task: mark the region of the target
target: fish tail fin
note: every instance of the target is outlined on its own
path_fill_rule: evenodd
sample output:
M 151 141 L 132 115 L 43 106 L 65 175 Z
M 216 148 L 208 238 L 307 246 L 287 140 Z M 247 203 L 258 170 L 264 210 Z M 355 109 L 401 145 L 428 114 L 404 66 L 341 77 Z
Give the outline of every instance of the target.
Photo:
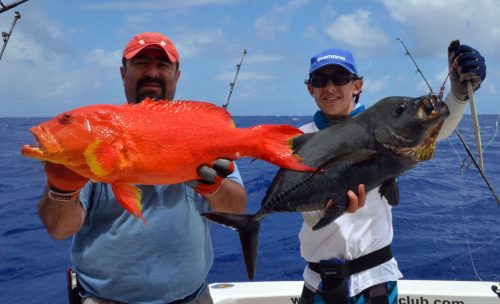
M 317 170 L 302 163 L 301 164 L 302 159 L 299 155 L 294 154 L 292 140 L 295 137 L 303 134 L 302 130 L 290 125 L 258 125 L 249 129 L 249 137 L 248 142 L 259 148 L 255 151 L 254 149 L 252 157 L 259 158 L 286 169 L 297 171 L 314 172 Z
M 238 232 L 239 234 L 244 259 L 249 280 L 253 280 L 255 271 L 257 254 L 258 240 L 260 228 L 260 223 L 262 219 L 262 216 L 254 215 L 219 213 L 204 213 L 203 216 L 208 219 L 219 224 L 232 228 Z
M 112 189 L 114 194 L 117 200 L 123 208 L 133 215 L 136 218 L 140 217 L 144 222 L 146 224 L 148 224 L 142 214 L 142 203 L 141 205 L 142 194 L 140 189 L 134 186 L 128 184 L 122 183 L 112 183 Z

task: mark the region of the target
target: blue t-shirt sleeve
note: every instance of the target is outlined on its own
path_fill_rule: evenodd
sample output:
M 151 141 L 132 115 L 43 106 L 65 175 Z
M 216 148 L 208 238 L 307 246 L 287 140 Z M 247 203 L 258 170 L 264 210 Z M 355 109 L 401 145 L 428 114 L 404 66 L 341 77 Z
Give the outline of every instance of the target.
M 237 182 L 244 187 L 244 185 L 240 174 L 237 166 L 235 162 L 235 168 L 232 174 L 230 174 L 227 178 L 231 179 L 232 180 Z
M 80 203 L 81 201 L 82 206 L 86 213 L 88 209 L 89 203 L 90 194 L 92 189 L 93 183 L 89 181 L 83 188 L 80 192 L 79 197 Z

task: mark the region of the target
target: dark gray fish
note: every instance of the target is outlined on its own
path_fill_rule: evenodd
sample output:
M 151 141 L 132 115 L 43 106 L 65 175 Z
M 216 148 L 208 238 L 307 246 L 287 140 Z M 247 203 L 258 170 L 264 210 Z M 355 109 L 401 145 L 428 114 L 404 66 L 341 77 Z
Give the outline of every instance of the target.
M 356 117 L 317 132 L 302 135 L 293 139 L 293 144 L 297 154 L 304 158 L 303 163 L 309 166 L 319 168 L 315 173 L 293 171 L 280 169 L 268 189 L 258 212 L 252 215 L 243 215 L 223 213 L 207 213 L 202 215 L 215 222 L 233 228 L 239 232 L 245 262 L 249 279 L 253 279 L 255 269 L 260 221 L 269 214 L 276 212 L 298 212 L 323 210 L 324 216 L 313 226 L 313 230 L 318 230 L 327 225 L 343 214 L 348 204 L 347 190 L 356 190 L 359 184 L 364 184 L 367 192 L 380 186 L 380 194 L 386 197 L 393 206 L 399 202 L 399 194 L 395 178 L 418 163 L 434 157 L 436 138 L 444 120 L 449 114 L 448 107 L 442 103 L 439 109 L 435 109 L 435 97 L 424 96 L 419 98 L 401 97 L 390 97 L 383 99 Z

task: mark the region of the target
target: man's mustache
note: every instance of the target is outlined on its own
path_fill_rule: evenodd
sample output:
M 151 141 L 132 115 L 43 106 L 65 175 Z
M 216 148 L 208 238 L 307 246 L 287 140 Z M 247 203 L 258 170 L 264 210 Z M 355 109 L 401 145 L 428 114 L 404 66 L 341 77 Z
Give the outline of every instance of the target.
M 147 76 L 139 80 L 137 84 L 137 87 L 140 87 L 147 83 L 156 83 L 162 87 L 163 88 L 165 87 L 165 83 L 162 79 L 158 78 L 155 78 Z
M 155 100 L 160 100 L 165 98 L 165 93 L 166 85 L 165 81 L 160 78 L 155 78 L 147 76 L 138 81 L 137 83 L 136 92 L 136 103 L 137 103 L 141 102 L 144 98 L 148 97 Z M 161 91 L 162 92 L 153 94 L 150 92 L 145 92 L 141 93 L 140 90 L 142 86 L 147 83 L 155 83 L 159 85 L 161 89 Z

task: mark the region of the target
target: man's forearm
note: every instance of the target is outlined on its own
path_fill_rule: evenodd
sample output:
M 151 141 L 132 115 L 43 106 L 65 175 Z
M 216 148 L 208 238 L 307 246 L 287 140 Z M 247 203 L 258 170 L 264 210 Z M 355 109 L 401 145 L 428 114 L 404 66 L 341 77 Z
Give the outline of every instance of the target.
M 225 179 L 222 184 L 220 188 L 215 192 L 209 195 L 204 196 L 204 197 L 214 211 L 218 212 L 237 213 L 239 214 L 244 212 L 246 208 L 247 198 L 246 193 L 243 187 L 238 183 L 229 179 Z
M 84 221 L 85 213 L 79 201 L 78 197 L 72 200 L 64 201 L 51 199 L 48 195 L 48 189 L 46 188 L 42 196 L 38 206 L 38 213 L 49 235 L 53 238 L 58 240 L 62 240 L 67 238 L 79 231 Z
M 467 103 L 467 101 L 460 101 L 450 92 L 447 96 L 444 102 L 448 105 L 450 112 L 450 116 L 445 120 L 441 129 L 438 135 L 437 140 L 441 140 L 448 137 L 456 128 L 460 122 L 464 114 Z

